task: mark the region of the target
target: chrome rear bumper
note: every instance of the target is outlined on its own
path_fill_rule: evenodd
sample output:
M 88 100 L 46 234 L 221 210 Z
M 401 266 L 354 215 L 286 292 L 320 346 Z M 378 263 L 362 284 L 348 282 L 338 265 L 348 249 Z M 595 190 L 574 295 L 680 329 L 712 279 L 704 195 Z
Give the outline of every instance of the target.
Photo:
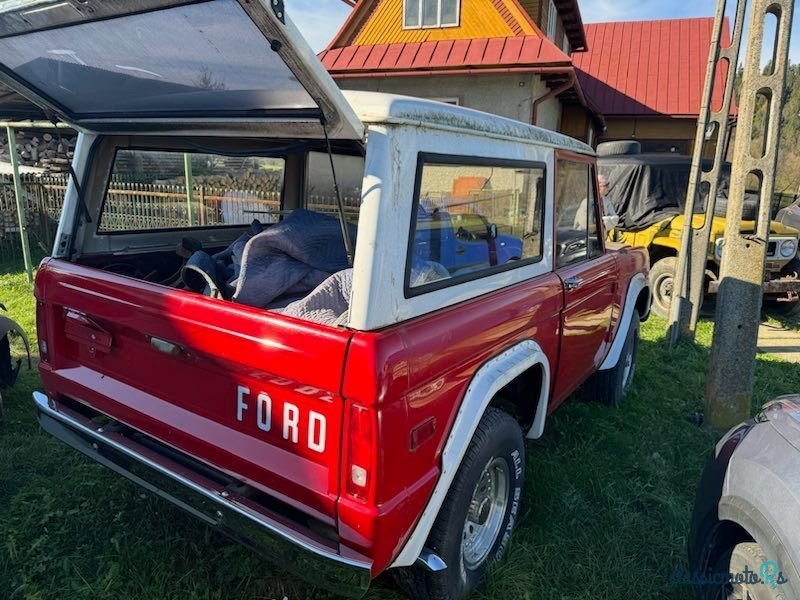
M 103 465 L 172 503 L 231 537 L 258 551 L 277 565 L 318 586 L 344 596 L 361 597 L 369 587 L 371 579 L 369 562 L 343 556 L 338 552 L 338 544 L 308 531 L 300 531 L 280 515 L 267 513 L 266 509 L 245 497 L 230 491 L 228 487 L 208 475 L 214 471 L 209 468 L 205 473 L 158 451 L 158 443 L 143 445 L 125 434 L 123 429 L 107 424 L 100 426 L 90 418 L 53 401 L 37 391 L 33 396 L 40 424 L 45 431 Z

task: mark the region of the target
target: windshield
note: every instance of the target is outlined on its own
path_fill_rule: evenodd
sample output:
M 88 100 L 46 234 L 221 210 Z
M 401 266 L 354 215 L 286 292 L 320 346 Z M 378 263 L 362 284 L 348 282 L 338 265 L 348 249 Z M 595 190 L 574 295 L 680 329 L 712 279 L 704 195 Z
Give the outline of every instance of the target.
M 0 39 L 0 54 L 3 64 L 45 97 L 49 98 L 76 117 L 109 117 L 123 113 L 143 116 L 190 115 L 194 113 L 250 114 L 279 109 L 283 111 L 318 109 L 317 105 L 238 3 L 233 0 L 215 0 L 151 12 L 39 31 Z

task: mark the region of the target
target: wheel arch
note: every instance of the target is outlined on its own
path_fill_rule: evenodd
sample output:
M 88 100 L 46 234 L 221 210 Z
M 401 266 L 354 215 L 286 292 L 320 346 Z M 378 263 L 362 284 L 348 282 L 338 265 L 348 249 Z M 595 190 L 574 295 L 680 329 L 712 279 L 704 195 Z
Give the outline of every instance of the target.
M 666 258 L 678 256 L 678 250 L 672 247 L 658 243 L 654 241 L 650 246 L 648 250 L 650 256 L 651 266 Z
M 646 321 L 649 318 L 652 304 L 652 288 L 648 285 L 640 290 L 635 302 L 635 307 L 639 315 L 642 322 Z
M 642 320 L 647 320 L 652 302 L 652 292 L 648 278 L 642 273 L 636 273 L 630 281 L 616 334 L 606 358 L 598 370 L 602 371 L 614 368 L 620 360 L 632 319 L 637 311 Z
M 543 434 L 546 417 L 549 386 L 549 378 L 543 363 L 537 362 L 518 375 L 494 395 L 489 405 L 507 412 L 515 418 L 529 439 L 539 439 Z
M 549 397 L 550 381 L 550 367 L 549 360 L 539 344 L 532 340 L 524 340 L 509 348 L 484 363 L 476 372 L 467 387 L 445 445 L 441 459 L 441 472 L 430 498 L 407 541 L 395 560 L 391 563 L 391 568 L 412 566 L 423 552 L 427 539 L 480 420 L 488 407 L 496 400 L 499 394 L 516 380 L 535 374 L 537 369 L 541 375 L 541 383 L 532 424 L 527 433 L 528 438 L 538 438 L 543 434 Z

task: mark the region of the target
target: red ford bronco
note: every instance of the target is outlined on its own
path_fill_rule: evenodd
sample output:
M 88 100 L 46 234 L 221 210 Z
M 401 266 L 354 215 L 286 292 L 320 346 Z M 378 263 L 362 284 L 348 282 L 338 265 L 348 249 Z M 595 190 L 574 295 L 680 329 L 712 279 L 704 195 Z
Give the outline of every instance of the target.
M 606 245 L 592 148 L 561 135 L 467 109 L 406 97 L 340 92 L 284 13 L 280 0 L 167 0 L 46 2 L 26 0 L 0 14 L 0 80 L 81 131 L 53 256 L 41 264 L 35 286 L 43 392 L 33 396 L 42 427 L 54 436 L 317 584 L 345 595 L 361 596 L 375 576 L 391 569 L 412 596 L 427 598 L 463 598 L 507 547 L 519 511 L 525 467 L 525 440 L 542 437 L 547 416 L 582 384 L 596 400 L 619 405 L 634 375 L 639 326 L 651 308 L 645 251 Z

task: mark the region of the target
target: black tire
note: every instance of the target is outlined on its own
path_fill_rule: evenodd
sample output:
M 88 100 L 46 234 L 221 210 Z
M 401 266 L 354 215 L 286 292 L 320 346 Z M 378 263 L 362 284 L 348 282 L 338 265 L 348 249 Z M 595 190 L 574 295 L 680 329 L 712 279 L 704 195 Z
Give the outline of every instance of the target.
M 622 155 L 636 155 L 641 154 L 641 145 L 639 141 L 626 140 L 622 141 L 617 141 L 605 142 L 598 144 L 596 152 L 599 157 L 604 157 Z
M 431 572 L 418 565 L 393 572 L 397 582 L 411 598 L 418 600 L 459 600 L 467 597 L 479 584 L 492 564 L 498 561 L 507 547 L 517 518 L 525 474 L 524 441 L 520 426 L 509 414 L 494 408 L 489 408 L 481 419 L 435 522 L 426 545 L 447 563 L 445 571 Z M 472 568 L 465 563 L 462 549 L 467 523 L 474 497 L 487 469 L 494 463 L 506 469 L 507 501 L 497 534 L 484 560 Z
M 666 257 L 656 262 L 652 267 L 650 273 L 650 281 L 653 292 L 653 297 L 652 310 L 657 316 L 668 319 L 674 282 L 677 260 L 675 257 Z
M 777 584 L 777 573 L 775 573 L 776 583 L 774 588 L 768 583 L 731 583 L 710 587 L 704 590 L 702 597 L 712 600 L 737 600 L 741 599 L 760 600 L 787 600 L 788 587 Z M 761 578 L 761 567 L 769 560 L 758 543 L 747 542 L 749 543 L 741 543 L 724 553 L 714 569 L 715 574 L 724 575 L 729 573 L 733 575 L 744 574 L 746 570 Z
M 640 337 L 640 317 L 637 311 L 634 311 L 620 358 L 616 366 L 611 369 L 595 373 L 587 382 L 584 387 L 586 396 L 590 399 L 615 408 L 620 407 L 632 384 L 635 374 Z
M 790 302 L 782 302 L 771 299 L 765 299 L 764 307 L 778 317 L 794 319 L 800 318 L 800 301 Z

